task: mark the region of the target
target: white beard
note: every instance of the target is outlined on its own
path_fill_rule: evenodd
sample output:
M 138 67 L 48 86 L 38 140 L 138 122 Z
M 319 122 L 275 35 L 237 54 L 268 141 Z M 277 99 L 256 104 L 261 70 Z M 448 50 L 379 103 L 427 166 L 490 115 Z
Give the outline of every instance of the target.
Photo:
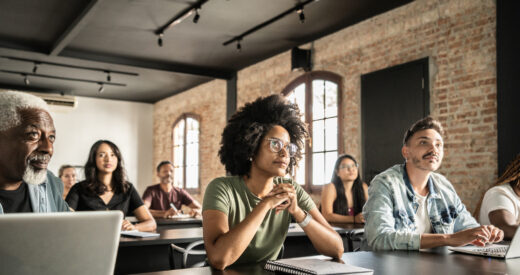
M 38 185 L 44 182 L 46 178 L 47 174 L 47 170 L 43 169 L 39 171 L 35 171 L 30 165 L 27 165 L 23 175 L 23 181 L 29 184 L 34 185 Z

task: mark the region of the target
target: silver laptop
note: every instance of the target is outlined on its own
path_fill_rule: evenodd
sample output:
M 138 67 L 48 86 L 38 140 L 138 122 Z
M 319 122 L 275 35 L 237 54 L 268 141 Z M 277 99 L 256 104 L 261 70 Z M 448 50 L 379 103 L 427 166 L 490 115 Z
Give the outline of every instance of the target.
M 116 254 L 119 242 L 120 230 L 123 216 L 121 211 L 94 211 L 90 212 L 48 213 L 21 213 L 0 215 L 0 269 L 2 274 L 71 274 L 75 275 L 90 274 L 113 274 L 115 265 Z
M 502 258 L 508 259 L 513 258 L 520 258 L 520 226 L 515 233 L 514 237 L 509 245 L 503 244 L 493 244 L 482 247 L 471 245 L 460 247 L 448 247 L 448 249 L 454 251 L 458 252 L 484 256 Z

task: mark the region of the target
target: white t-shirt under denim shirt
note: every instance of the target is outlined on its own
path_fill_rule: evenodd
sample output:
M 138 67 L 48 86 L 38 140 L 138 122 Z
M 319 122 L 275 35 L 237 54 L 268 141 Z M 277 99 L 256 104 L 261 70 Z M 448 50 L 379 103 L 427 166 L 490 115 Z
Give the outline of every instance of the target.
M 486 192 L 484 197 L 482 203 L 479 215 L 479 220 L 481 224 L 486 225 L 491 224 L 489 218 L 489 213 L 496 210 L 505 210 L 511 213 L 515 217 L 517 225 L 520 221 L 520 197 L 516 194 L 508 182 L 502 185 L 496 186 L 490 189 Z
M 422 196 L 416 193 L 415 195 L 417 199 L 417 201 L 419 205 L 415 214 L 415 220 L 417 228 L 416 227 L 416 232 L 420 234 L 427 233 L 431 233 L 432 229 L 430 220 L 428 212 L 427 201 L 427 196 L 429 195 L 423 196 Z

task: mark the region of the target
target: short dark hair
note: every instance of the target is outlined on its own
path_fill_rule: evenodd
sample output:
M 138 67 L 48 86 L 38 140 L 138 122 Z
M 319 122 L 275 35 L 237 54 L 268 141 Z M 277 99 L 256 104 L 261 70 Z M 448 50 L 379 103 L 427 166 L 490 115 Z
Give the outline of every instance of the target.
M 290 142 L 295 143 L 298 149 L 295 156 L 291 158 L 288 166 L 286 172 L 291 173 L 294 167 L 301 158 L 301 152 L 304 145 L 304 140 L 308 135 L 307 129 L 305 124 L 301 119 L 301 114 L 297 105 L 289 102 L 280 95 L 273 95 L 265 97 L 261 97 L 252 102 L 246 104 L 235 113 L 229 120 L 222 134 L 221 147 L 218 153 L 222 164 L 224 164 L 226 171 L 233 175 L 248 176 L 251 168 L 251 159 L 257 154 L 260 144 L 264 137 L 274 126 L 278 125 L 286 129 L 290 137 Z
M 66 164 L 67 165 L 62 165 L 59 169 L 58 176 L 59 174 L 59 178 L 61 178 L 63 175 L 64 170 L 70 168 L 74 168 L 73 166 Z
M 444 136 L 444 131 L 442 126 L 440 122 L 436 120 L 429 116 L 426 117 L 421 119 L 417 121 L 405 132 L 403 141 L 403 145 L 407 145 L 408 140 L 413 136 L 416 132 L 429 129 L 433 129 L 437 131 L 441 136 Z
M 156 169 L 157 171 L 157 173 L 159 173 L 162 166 L 165 165 L 169 164 L 173 166 L 173 163 L 171 161 L 165 160 L 166 161 L 161 161 L 158 165 Z

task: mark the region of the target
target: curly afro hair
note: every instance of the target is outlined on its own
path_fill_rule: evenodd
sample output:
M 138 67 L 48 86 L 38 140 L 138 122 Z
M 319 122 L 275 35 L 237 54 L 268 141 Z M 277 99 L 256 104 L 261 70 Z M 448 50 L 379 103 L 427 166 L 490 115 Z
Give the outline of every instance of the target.
M 308 132 L 305 123 L 300 119 L 301 115 L 298 106 L 287 101 L 281 95 L 273 95 L 265 97 L 261 97 L 239 109 L 229 120 L 222 134 L 221 145 L 219 152 L 219 157 L 227 172 L 233 175 L 248 176 L 251 168 L 251 160 L 256 154 L 260 144 L 264 137 L 273 127 L 277 125 L 281 126 L 287 130 L 289 134 L 291 142 L 297 145 L 298 149 L 294 157 L 292 157 L 287 168 L 287 173 L 291 174 L 293 169 L 301 158 L 301 152 L 304 145 L 304 139 L 308 137 Z

